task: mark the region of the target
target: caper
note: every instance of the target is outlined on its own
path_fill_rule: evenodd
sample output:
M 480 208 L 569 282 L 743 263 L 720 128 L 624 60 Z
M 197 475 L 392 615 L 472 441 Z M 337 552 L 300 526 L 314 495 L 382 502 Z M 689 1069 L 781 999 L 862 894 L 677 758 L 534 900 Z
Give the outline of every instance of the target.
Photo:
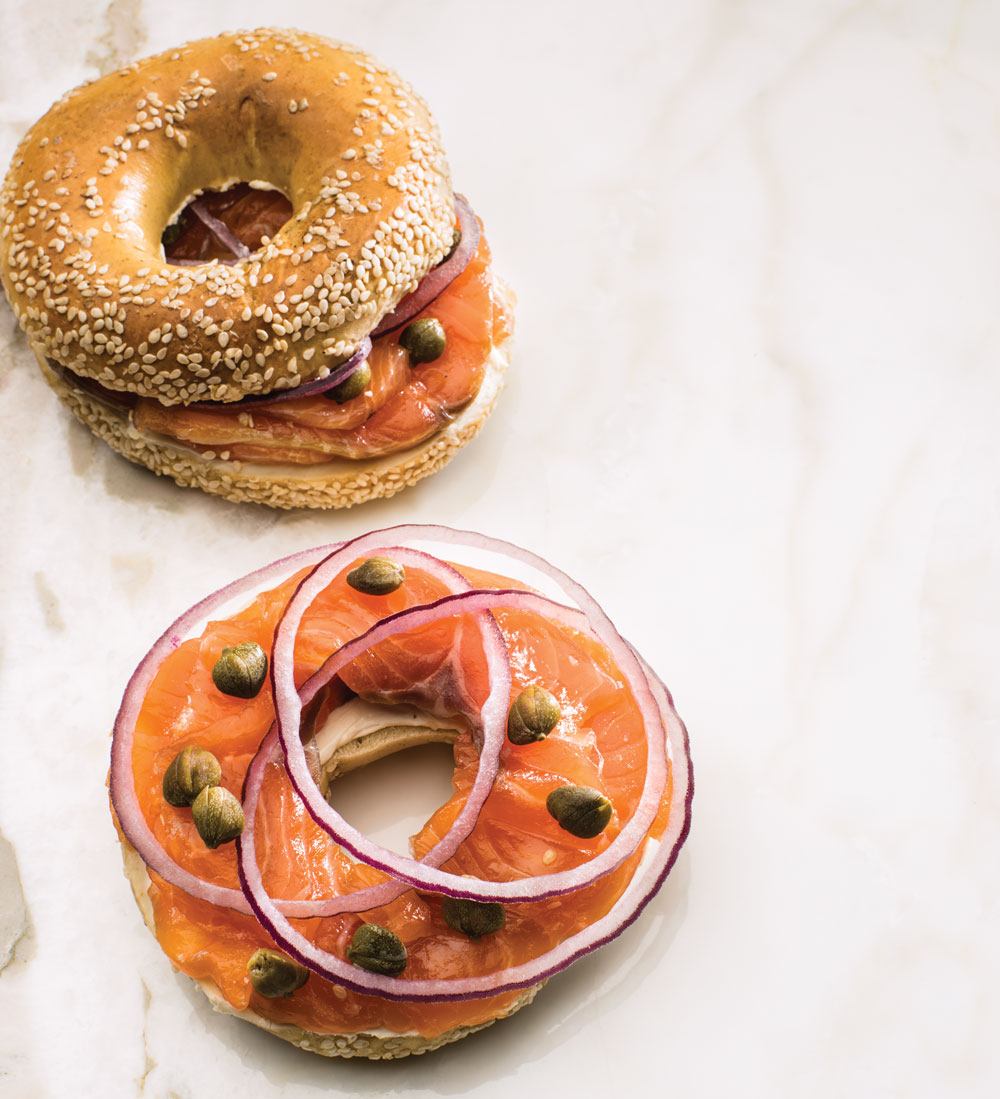
M 267 676 L 268 662 L 267 656 L 261 646 L 255 642 L 246 642 L 233 646 L 225 647 L 212 670 L 212 678 L 215 685 L 222 693 L 235 697 L 246 699 L 255 697 L 260 691 Z
M 462 240 L 462 233 L 460 228 L 456 228 L 453 243 L 445 254 L 436 266 L 441 266 L 449 260 L 455 252 Z
M 166 226 L 161 237 L 161 242 L 164 248 L 168 248 L 174 244 L 182 234 L 186 228 L 187 224 L 187 219 L 185 215 L 181 214 L 176 221 Z
M 529 686 L 520 694 L 511 707 L 508 718 L 507 729 L 508 738 L 514 744 L 523 745 L 544 739 L 556 725 L 561 715 L 560 708 L 555 698 L 546 690 L 539 686 Z
M 388 976 L 395 976 L 402 972 L 407 963 L 407 952 L 405 946 L 399 937 L 389 929 L 381 925 L 373 923 L 364 923 L 354 934 L 345 954 L 351 963 L 368 971 Z
M 443 325 L 435 318 L 424 318 L 412 322 L 404 328 L 399 338 L 399 343 L 408 353 L 412 364 L 431 362 L 439 358 L 445 351 L 447 341 Z
M 235 840 L 242 832 L 244 825 L 244 813 L 239 800 L 227 788 L 220 786 L 211 786 L 203 789 L 197 796 L 192 805 L 192 817 L 199 834 L 207 847 L 214 849 L 223 844 Z
M 354 589 L 364 594 L 375 595 L 386 595 L 399 588 L 405 580 L 405 571 L 403 566 L 385 557 L 373 557 L 366 560 L 347 574 L 346 581 Z
M 445 896 L 442 901 L 441 911 L 444 918 L 450 927 L 463 933 L 475 940 L 499 930 L 505 926 L 506 914 L 502 904 L 493 902 L 478 902 L 473 900 Z
M 365 391 L 371 382 L 372 375 L 370 365 L 366 360 L 352 373 L 339 383 L 323 393 L 325 397 L 340 404 L 359 396 Z
M 215 756 L 210 752 L 194 744 L 183 749 L 172 761 L 164 775 L 162 786 L 164 798 L 170 804 L 178 807 L 191 805 L 201 790 L 207 787 L 216 786 L 221 782 L 221 767 Z
M 250 980 L 255 990 L 261 995 L 267 998 L 289 997 L 307 981 L 310 971 L 282 953 L 268 948 L 260 948 L 254 952 L 247 965 Z
M 565 785 L 552 790 L 546 800 L 546 808 L 561 828 L 580 838 L 592 838 L 600 834 L 608 824 L 613 812 L 612 802 L 597 790 L 586 786 Z

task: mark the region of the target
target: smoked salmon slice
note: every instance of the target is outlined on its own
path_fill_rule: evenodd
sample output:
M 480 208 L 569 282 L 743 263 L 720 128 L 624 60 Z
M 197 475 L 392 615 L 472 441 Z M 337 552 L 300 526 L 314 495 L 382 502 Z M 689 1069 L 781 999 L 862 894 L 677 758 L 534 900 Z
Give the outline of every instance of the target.
M 325 463 L 334 458 L 366 459 L 398 452 L 425 441 L 474 399 L 482 383 L 493 344 L 509 337 L 512 330 L 512 312 L 492 273 L 489 245 L 481 234 L 478 249 L 466 267 L 414 320 L 436 317 L 445 329 L 447 341 L 444 353 L 431 363 L 411 364 L 408 353 L 399 345 L 399 331 L 375 339 L 369 361 L 373 380 L 361 395 L 339 405 L 321 394 L 254 409 L 167 406 L 148 398 L 137 400 L 131 416 L 137 429 L 167 436 L 201 453 L 227 454 L 230 459 L 307 465 Z

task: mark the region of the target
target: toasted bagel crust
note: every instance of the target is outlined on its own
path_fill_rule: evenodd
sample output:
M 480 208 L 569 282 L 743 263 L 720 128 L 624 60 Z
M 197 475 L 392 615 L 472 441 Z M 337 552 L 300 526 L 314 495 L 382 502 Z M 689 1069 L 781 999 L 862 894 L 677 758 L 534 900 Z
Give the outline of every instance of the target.
M 284 30 L 257 30 L 201 40 L 135 63 L 66 94 L 23 138 L 0 194 L 0 278 L 35 352 L 99 384 L 172 404 L 204 399 L 233 400 L 322 377 L 347 355 L 448 250 L 454 241 L 454 198 L 436 126 L 423 102 L 402 79 L 361 51 L 313 35 Z M 277 187 L 291 199 L 294 215 L 257 254 L 234 265 L 175 266 L 164 261 L 161 232 L 194 194 L 241 180 L 262 181 Z

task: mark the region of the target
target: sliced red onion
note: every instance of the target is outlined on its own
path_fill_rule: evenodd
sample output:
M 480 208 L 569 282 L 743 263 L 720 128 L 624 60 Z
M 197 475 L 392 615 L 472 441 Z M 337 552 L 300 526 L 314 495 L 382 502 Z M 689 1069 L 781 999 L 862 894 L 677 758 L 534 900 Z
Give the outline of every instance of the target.
M 189 204 L 188 208 L 211 232 L 222 246 L 230 250 L 237 261 L 248 258 L 252 255 L 251 251 L 224 222 L 210 213 L 204 205 L 200 196 Z
M 295 635 L 305 609 L 348 560 L 371 549 L 373 536 L 366 536 L 336 551 L 305 578 L 287 606 L 276 631 L 271 666 L 277 729 L 291 782 L 313 818 L 338 844 L 369 865 L 423 890 L 483 901 L 540 900 L 574 891 L 617 868 L 638 846 L 653 822 L 667 777 L 667 761 L 664 746 L 655 731 L 659 726 L 656 707 L 634 653 L 613 628 L 592 599 L 585 609 L 595 634 L 604 644 L 631 686 L 647 730 L 647 761 L 644 787 L 634 814 L 607 848 L 576 868 L 518 881 L 486 882 L 444 872 L 382 847 L 351 826 L 326 802 L 313 779 L 299 734 L 302 704 L 294 683 L 292 659 Z M 518 607 L 574 627 L 579 620 L 579 613 L 536 593 L 519 590 L 476 590 L 439 599 L 388 617 L 339 650 L 324 666 L 324 673 L 332 676 L 367 648 L 395 634 L 459 613 L 480 612 L 502 607 Z M 476 789 L 483 785 L 478 776 L 465 808 L 473 803 Z M 480 761 L 480 774 L 489 757 L 485 746 Z M 509 698 L 504 700 L 504 718 Z
M 234 412 L 249 408 L 260 408 L 279 403 L 317 395 L 325 392 L 337 385 L 355 372 L 370 355 L 373 343 L 369 337 L 364 337 L 355 352 L 346 360 L 331 370 L 327 376 L 303 383 L 293 388 L 274 390 L 265 394 L 246 396 L 231 402 L 212 400 L 194 402 L 184 407 L 195 410 L 216 411 L 222 410 Z
M 333 369 L 326 377 L 312 380 L 290 389 L 278 389 L 265 394 L 246 396 L 231 402 L 212 400 L 193 402 L 183 407 L 196 410 L 237 412 L 247 408 L 258 408 L 324 393 L 346 379 L 358 369 L 371 353 L 372 343 L 370 337 L 364 337 L 355 352 L 346 360 Z M 126 411 L 133 407 L 137 398 L 135 394 L 123 391 L 110 390 L 94 380 L 82 377 L 48 360 L 66 382 L 118 409 Z
M 479 744 L 480 762 L 477 778 L 462 809 L 446 832 L 420 862 L 429 866 L 438 866 L 452 856 L 474 827 L 480 811 L 495 782 L 505 734 L 505 723 L 511 688 L 509 656 L 500 628 L 489 612 L 478 615 L 491 690 L 478 715 L 467 714 Z M 265 768 L 279 739 L 275 733 L 269 733 L 248 769 L 243 792 L 245 827 L 237 846 L 241 881 L 259 874 L 255 858 L 254 821 Z M 382 625 L 408 613 L 404 611 L 388 617 L 340 649 L 295 692 L 300 713 L 349 661 L 385 637 L 402 631 L 398 629 L 380 630 Z M 310 915 L 325 916 L 362 911 L 387 903 L 410 888 L 409 884 L 396 879 L 345 895 L 313 901 Z M 452 566 L 425 553 L 405 547 L 381 545 L 380 552 L 404 565 L 417 566 L 458 593 L 471 592 L 471 585 Z M 344 545 L 344 552 L 334 551 L 341 563 L 348 563 L 359 556 L 355 542 Z
M 412 292 L 402 298 L 392 313 L 382 319 L 371 335 L 376 338 L 398 329 L 424 309 L 464 270 L 478 249 L 480 237 L 479 221 L 464 196 L 455 194 L 455 204 L 461 235 L 458 245 L 450 256 L 426 275 Z
M 147 692 L 164 660 L 203 621 L 231 600 L 262 590 L 262 586 L 286 579 L 298 569 L 324 559 L 339 543 L 295 554 L 255 571 L 208 596 L 176 619 L 155 643 L 137 667 L 127 686 L 113 729 L 110 775 L 110 796 L 122 833 L 151 871 L 195 897 L 249 914 L 253 912 L 242 891 L 207 882 L 186 870 L 168 855 L 146 822 L 138 799 L 132 768 L 132 753 L 136 723 Z M 308 914 L 310 902 L 280 902 L 281 910 L 291 915 Z
M 149 868 L 165 880 L 202 899 L 249 914 L 253 911 L 241 891 L 208 882 L 190 873 L 169 856 L 150 829 L 140 808 L 131 765 L 135 726 L 143 700 L 165 658 L 191 633 L 194 627 L 231 600 L 260 590 L 262 585 L 289 577 L 296 569 L 323 559 L 343 543 L 338 543 L 287 557 L 252 573 L 209 596 L 180 616 L 149 650 L 129 681 L 114 727 L 110 779 L 111 799 L 124 834 Z M 281 912 L 300 917 L 332 914 L 336 911 L 361 911 L 387 902 L 410 887 L 392 881 L 352 894 L 350 899 L 278 901 Z M 505 642 L 494 619 L 486 614 L 480 623 L 493 687 L 489 701 L 502 697 L 504 708 L 510 691 L 510 675 Z M 416 564 L 454 590 L 469 590 L 470 584 L 451 566 L 419 551 L 399 548 L 400 562 Z M 474 826 L 475 818 L 462 813 L 426 858 L 437 865 L 450 857 Z M 302 686 L 303 705 L 307 705 L 335 674 L 323 667 Z M 266 762 L 277 739 L 272 730 L 257 753 Z M 495 761 L 484 769 L 485 776 L 497 774 Z M 484 713 L 479 719 L 484 725 L 488 718 Z M 501 717 L 500 744 L 503 735 Z
M 84 392 L 118 411 L 127 412 L 133 408 L 137 399 L 134 394 L 126 391 L 109 389 L 93 379 L 79 375 L 50 359 L 45 359 L 49 366 L 65 383 Z

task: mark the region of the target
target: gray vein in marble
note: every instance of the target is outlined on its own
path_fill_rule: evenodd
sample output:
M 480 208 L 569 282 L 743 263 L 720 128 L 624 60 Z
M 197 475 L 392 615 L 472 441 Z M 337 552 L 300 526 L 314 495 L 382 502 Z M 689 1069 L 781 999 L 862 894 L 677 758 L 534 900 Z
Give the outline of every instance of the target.
M 152 1002 L 152 994 L 144 979 L 140 978 L 143 995 L 143 1016 L 142 1039 L 144 1062 L 143 1071 L 137 1082 L 137 1095 L 144 1095 L 150 1073 L 156 1068 L 158 1062 L 150 1055 L 148 1036 L 150 1007 Z
M 927 482 L 922 466 L 927 452 L 924 444 L 916 444 L 904 455 L 893 476 L 889 479 L 884 496 L 884 501 L 857 552 L 849 575 L 846 594 L 837 617 L 816 647 L 817 652 L 814 662 L 815 669 L 828 667 L 836 652 L 849 642 L 849 635 L 852 624 L 864 611 L 865 587 L 875 574 L 875 563 L 880 555 L 885 554 L 889 546 L 898 512 L 910 504 L 905 494 L 908 486 Z
M 158 477 L 150 471 L 132 464 L 103 445 L 100 449 L 100 458 L 103 464 L 103 476 L 104 488 L 108 495 L 127 502 L 156 507 L 166 512 L 179 513 L 185 508 L 188 496 L 195 490 L 179 487 L 167 478 Z
M 807 364 L 798 360 L 788 347 L 781 331 L 780 287 L 786 244 L 782 212 L 785 205 L 783 188 L 766 132 L 767 97 L 762 95 L 755 102 L 749 129 L 753 156 L 759 171 L 765 211 L 765 267 L 762 274 L 758 309 L 761 327 L 761 341 L 767 360 L 791 385 L 798 411 L 799 467 L 794 493 L 788 515 L 787 594 L 791 635 L 788 652 L 790 684 L 798 713 L 797 724 L 802 725 L 802 664 L 806 615 L 802 604 L 803 578 L 801 574 L 802 547 L 808 526 L 807 508 L 821 461 L 817 438 L 817 405 L 814 385 Z
M 781 330 L 780 288 L 787 245 L 785 222 L 781 214 L 788 204 L 767 130 L 770 101 L 799 74 L 810 69 L 818 54 L 869 4 L 862 0 L 837 13 L 793 55 L 783 69 L 749 105 L 748 127 L 754 160 L 758 166 L 764 200 L 768 245 L 765 250 L 765 268 L 762 274 L 760 298 L 761 341 L 769 361 L 791 384 L 798 409 L 799 472 L 788 516 L 788 564 L 787 593 L 791 634 L 789 648 L 789 678 L 798 727 L 803 726 L 805 690 L 803 661 L 809 651 L 806 641 L 807 617 L 801 596 L 806 586 L 801 570 L 806 533 L 810 526 L 807 511 L 822 461 L 819 443 L 817 394 L 810 364 L 799 359 L 788 346 Z
M 139 55 L 148 37 L 141 16 L 142 0 L 111 0 L 104 12 L 104 28 L 85 57 L 87 64 L 95 67 L 101 76 L 127 65 Z
M 118 584 L 133 604 L 152 579 L 154 571 L 154 561 L 148 554 L 116 554 L 111 557 L 112 572 Z
M 699 167 L 738 129 L 747 124 L 747 118 L 759 109 L 760 101 L 782 91 L 784 85 L 796 74 L 808 68 L 818 52 L 858 14 L 871 6 L 869 0 L 857 0 L 833 14 L 821 28 L 793 51 L 775 75 L 761 74 L 760 85 L 739 96 L 740 105 L 723 118 L 717 126 L 701 130 L 704 136 L 698 145 L 673 164 L 668 156 L 669 174 L 681 174 Z M 648 134 L 663 135 L 686 100 L 692 99 L 699 81 L 711 82 L 712 68 L 724 55 L 726 36 L 741 33 L 733 30 L 733 13 L 729 5 L 723 5 L 724 10 L 714 9 L 704 44 L 677 84 L 676 90 L 665 97 L 648 130 Z M 659 143 L 648 138 L 643 144 L 648 148 Z
M 94 435 L 85 427 L 73 418 L 68 415 L 66 420 L 67 432 L 67 446 L 73 471 L 78 476 L 82 476 L 88 472 L 94 463 L 97 446 L 97 441 Z
M 28 909 L 24 899 L 15 851 L 9 841 L 0 833 L 0 970 L 4 969 L 10 962 L 19 941 L 28 933 L 30 925 Z
M 43 615 L 46 626 L 50 631 L 61 632 L 65 630 L 66 624 L 61 614 L 58 597 L 49 585 L 44 573 L 37 570 L 34 574 L 34 584 L 36 593 Z

